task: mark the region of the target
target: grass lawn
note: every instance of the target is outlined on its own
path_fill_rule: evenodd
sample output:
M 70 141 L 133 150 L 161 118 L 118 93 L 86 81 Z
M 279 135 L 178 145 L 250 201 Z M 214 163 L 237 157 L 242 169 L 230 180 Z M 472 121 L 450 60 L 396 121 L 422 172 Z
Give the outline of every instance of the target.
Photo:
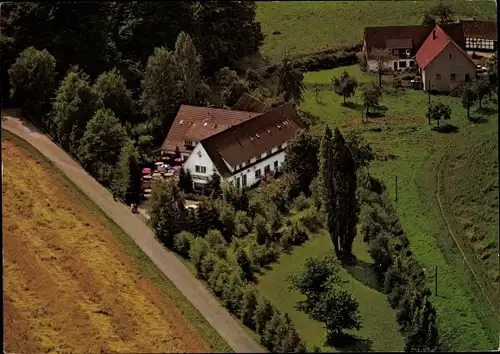
M 64 200 L 66 209 L 61 206 L 61 212 L 71 211 L 75 210 L 75 215 L 83 216 L 77 211 L 83 207 L 88 218 L 86 226 L 97 223 L 102 226 L 101 233 L 112 233 L 111 237 L 116 241 L 116 249 L 128 254 L 134 269 L 138 274 L 133 278 L 134 273 L 130 270 L 121 274 L 116 280 L 119 284 L 129 279 L 131 283 L 152 283 L 151 287 L 148 291 L 150 297 L 155 298 L 154 303 L 161 303 L 164 296 L 168 300 L 168 304 L 175 307 L 156 316 L 166 321 L 174 312 L 179 314 L 184 320 L 190 324 L 209 346 L 209 350 L 215 352 L 231 352 L 231 349 L 213 328 L 184 296 L 162 273 L 125 232 L 103 213 L 98 206 L 65 177 L 65 175 L 61 172 L 37 150 L 25 141 L 2 129 L 2 145 L 5 139 L 26 151 L 35 166 L 40 166 L 59 183 L 60 193 L 53 191 L 55 195 L 64 199 L 64 195 L 71 196 Z M 116 292 L 116 288 L 107 295 L 102 298 L 107 301 L 116 301 L 114 304 L 117 309 L 121 307 L 130 309 L 129 304 L 115 296 L 134 297 L 133 303 L 140 305 L 141 296 L 131 292 L 129 288 L 122 288 L 123 292 Z M 91 257 L 93 261 L 97 262 L 107 254 L 105 245 L 102 240 L 96 238 L 95 243 L 100 242 L 97 247 L 101 250 L 98 258 L 95 254 Z M 70 228 L 70 235 L 78 235 L 80 239 L 79 244 L 83 244 L 88 238 L 88 231 Z M 165 331 L 169 330 L 168 326 L 161 324 L 147 332 L 157 338 L 145 340 L 153 344 L 161 335 L 154 334 L 156 330 Z M 47 227 L 56 227 L 58 232 L 54 231 L 52 239 L 55 243 L 57 234 L 67 231 L 64 225 L 59 229 L 55 223 L 43 224 L 43 220 L 36 221 Z M 108 258 L 106 265 L 112 269 L 118 270 L 129 262 L 123 258 L 120 264 L 112 264 Z M 147 312 L 149 317 L 145 322 L 155 326 L 153 312 L 149 309 L 142 307 L 143 313 Z M 123 339 L 126 346 L 122 347 L 122 351 L 136 351 L 132 345 L 134 341 Z M 108 326 L 100 320 L 96 324 L 102 324 L 98 328 L 104 332 L 108 330 Z M 122 330 L 131 321 L 122 317 L 120 324 Z M 78 290 L 73 293 L 79 293 L 79 297 L 73 297 L 74 304 L 79 303 L 83 294 Z M 57 199 L 49 194 L 44 198 L 54 204 Z M 100 292 L 104 291 L 104 286 L 95 289 L 95 296 L 99 296 Z M 68 199 L 75 198 L 77 203 L 69 206 Z M 81 267 L 74 273 L 78 275 L 85 274 Z M 45 188 L 38 190 L 32 190 L 32 194 L 43 192 Z M 39 247 L 39 252 L 49 252 L 44 247 Z M 40 228 L 36 236 L 40 236 L 44 228 Z M 175 344 L 178 339 L 171 339 L 171 345 Z M 66 288 L 65 293 L 72 292 L 72 288 Z M 48 330 L 53 327 L 49 324 L 44 326 Z M 136 327 L 135 334 L 140 336 L 142 332 L 138 332 Z M 52 266 L 42 266 L 43 271 Z M 97 335 L 93 335 L 92 340 L 96 339 Z M 64 218 L 64 222 L 68 222 L 68 218 Z M 58 213 L 48 213 L 53 216 Z M 54 221 L 62 222 L 60 218 Z M 62 257 L 63 260 L 72 257 Z M 116 304 L 123 304 L 117 308 Z M 160 350 L 155 347 L 151 350 Z M 187 342 L 192 341 L 192 336 Z M 100 339 L 105 340 L 106 336 Z M 38 316 L 35 312 L 34 317 Z M 21 335 L 25 336 L 22 331 Z
M 280 60 L 286 50 L 293 55 L 315 52 L 338 46 L 361 42 L 365 26 L 414 25 L 419 25 L 423 14 L 433 4 L 438 2 L 435 0 L 428 1 L 315 1 L 257 2 L 257 13 L 256 18 L 261 24 L 265 39 L 261 51 L 264 57 L 268 56 L 273 61 Z M 494 1 L 443 0 L 450 5 L 459 18 L 469 18 L 473 16 L 496 19 L 496 9 Z M 281 34 L 273 34 L 277 30 Z
M 353 108 L 341 106 L 342 98 L 325 89 L 319 92 L 319 104 L 312 89 L 312 83 L 328 83 L 331 77 L 339 75 L 345 69 L 361 82 L 376 80 L 374 76 L 362 74 L 357 66 L 305 74 L 305 81 L 307 88 L 301 108 L 323 118 L 325 122 L 344 131 L 352 129 L 360 130 L 376 152 L 385 156 L 394 155 L 392 159 L 373 161 L 371 168 L 373 174 L 384 181 L 411 243 L 411 248 L 429 273 L 429 284 L 433 289 L 434 279 L 434 268 L 438 266 L 438 296 L 433 296 L 432 300 L 438 311 L 438 322 L 441 339 L 447 342 L 455 351 L 496 349 L 499 327 L 497 318 L 472 277 L 446 226 L 436 199 L 436 174 L 443 156 L 461 146 L 471 149 L 486 137 L 497 134 L 496 103 L 486 103 L 490 110 L 481 124 L 472 124 L 467 120 L 465 111 L 460 105 L 459 99 L 446 96 L 432 96 L 433 101 L 439 100 L 450 105 L 452 109 L 451 124 L 456 132 L 450 133 L 440 133 L 432 130 L 425 117 L 428 97 L 424 92 L 411 90 L 398 94 L 385 93 L 381 103 L 389 109 L 383 118 L 371 118 L 367 124 L 360 124 L 361 111 L 359 94 L 348 100 Z M 468 260 L 482 279 L 486 278 L 483 265 L 469 256 Z M 395 202 L 395 176 L 398 180 L 398 196 Z M 473 109 L 472 115 L 478 118 L 478 113 Z
M 357 337 L 356 345 L 342 348 L 351 351 L 402 351 L 404 347 L 404 340 L 399 332 L 395 317 L 395 312 L 389 305 L 384 294 L 376 290 L 374 275 L 368 265 L 372 263 L 364 244 L 360 238 L 355 240 L 353 253 L 358 257 L 358 265 L 341 270 L 341 276 L 347 282 L 346 287 L 359 302 L 359 308 L 362 319 L 362 327 L 360 331 L 352 331 L 348 332 Z M 272 269 L 266 272 L 258 278 L 260 291 L 276 306 L 282 311 L 289 314 L 299 333 L 306 342 L 309 350 L 315 345 L 321 346 L 325 352 L 337 349 L 325 345 L 325 331 L 322 324 L 311 319 L 306 314 L 297 311 L 295 307 L 298 301 L 302 300 L 300 293 L 288 289 L 289 283 L 286 276 L 301 271 L 305 260 L 310 257 L 319 258 L 332 252 L 332 244 L 327 232 L 322 232 L 300 247 L 295 247 L 291 253 L 282 255 L 278 263 L 272 265 Z

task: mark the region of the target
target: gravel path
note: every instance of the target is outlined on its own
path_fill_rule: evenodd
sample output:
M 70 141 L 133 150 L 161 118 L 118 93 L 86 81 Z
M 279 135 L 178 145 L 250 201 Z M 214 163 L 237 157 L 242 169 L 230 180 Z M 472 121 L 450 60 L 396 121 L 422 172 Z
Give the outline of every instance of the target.
M 252 339 L 246 333 L 240 325 L 219 303 L 204 286 L 185 266 L 174 254 L 163 247 L 155 238 L 153 233 L 147 225 L 137 216 L 132 215 L 128 207 L 118 202 L 114 201 L 112 195 L 94 179 L 64 151 L 43 134 L 30 124 L 24 122 L 17 118 L 2 115 L 2 128 L 24 139 L 43 154 L 92 200 L 118 225 L 128 234 L 156 265 L 200 312 L 203 316 L 218 332 L 235 352 L 250 353 L 265 353 L 266 351 Z

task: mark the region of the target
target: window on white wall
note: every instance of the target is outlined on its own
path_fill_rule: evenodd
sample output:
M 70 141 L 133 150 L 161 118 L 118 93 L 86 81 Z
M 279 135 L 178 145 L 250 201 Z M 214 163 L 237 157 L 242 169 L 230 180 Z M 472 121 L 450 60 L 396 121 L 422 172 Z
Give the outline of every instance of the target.
M 270 169 L 270 165 L 266 165 L 264 168 L 264 172 L 267 173 L 269 170 L 270 172 L 271 167 Z
M 248 175 L 244 174 L 242 176 L 242 184 L 243 186 L 247 186 L 247 176 Z
M 256 179 L 260 178 L 261 174 L 261 170 L 259 169 L 258 168 L 255 172 L 255 177 Z
M 195 165 L 195 171 L 196 173 L 200 173 L 200 166 L 199 165 Z
M 278 161 L 276 161 L 278 160 L 274 161 L 274 169 L 276 170 L 278 167 Z
M 206 173 L 206 166 L 200 166 L 201 168 L 201 173 Z
M 198 173 L 206 173 L 206 166 L 203 166 L 195 165 L 195 172 Z

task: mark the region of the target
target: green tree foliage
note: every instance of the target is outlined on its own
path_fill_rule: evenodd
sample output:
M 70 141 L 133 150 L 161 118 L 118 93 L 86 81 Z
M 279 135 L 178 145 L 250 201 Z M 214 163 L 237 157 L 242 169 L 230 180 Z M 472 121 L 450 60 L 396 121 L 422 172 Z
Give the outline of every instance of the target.
M 195 234 L 199 236 L 205 236 L 209 229 L 215 229 L 217 230 L 223 227 L 220 225 L 218 209 L 213 200 L 208 199 L 201 202 L 198 206 L 196 213 L 196 217 Z
M 217 206 L 219 215 L 219 219 L 221 227 L 221 231 L 224 238 L 229 242 L 230 242 L 234 234 L 236 226 L 235 221 L 235 210 L 233 206 L 223 200 L 217 200 Z
M 208 252 L 203 258 L 200 265 L 199 269 L 199 273 L 198 273 L 203 279 L 208 280 L 213 271 L 215 266 L 219 260 L 220 258 L 213 250 L 209 250 Z
M 205 103 L 207 94 L 209 90 L 208 86 L 204 82 L 201 75 L 201 57 L 198 53 L 190 36 L 186 32 L 181 32 L 176 40 L 174 55 L 180 75 L 182 79 L 183 87 L 185 94 L 185 103 L 193 105 Z
M 241 79 L 237 79 L 223 89 L 221 95 L 225 106 L 230 107 L 234 106 L 240 97 L 244 94 L 249 92 L 250 88 L 247 82 Z
M 224 67 L 220 69 L 214 74 L 216 84 L 222 86 L 226 88 L 230 86 L 235 82 L 239 80 L 239 78 L 236 72 L 237 71 L 232 70 L 228 67 Z
M 207 241 L 210 248 L 212 249 L 220 245 L 223 245 L 227 243 L 219 230 L 217 230 L 209 229 L 205 237 Z
M 488 78 L 481 78 L 479 79 L 474 81 L 473 86 L 473 90 L 475 91 L 478 103 L 479 104 L 479 108 L 481 108 L 483 99 L 490 91 L 490 82 L 489 84 Z
M 82 165 L 102 183 L 109 185 L 112 180 L 114 173 L 114 167 L 116 166 L 121 149 L 127 139 L 126 131 L 112 111 L 108 109 L 100 109 L 95 113 L 93 117 L 87 124 L 86 129 L 79 145 L 78 156 Z
M 238 269 L 234 269 L 230 274 L 227 283 L 224 285 L 222 293 L 222 298 L 225 306 L 231 313 L 235 314 L 239 314 L 241 310 L 242 299 L 243 295 L 243 290 L 244 282 L 241 273 Z
M 154 186 L 152 195 L 151 197 L 150 218 L 149 222 L 159 240 L 163 242 L 167 247 L 171 248 L 173 245 L 173 237 L 184 229 L 187 216 L 187 212 L 184 206 L 184 201 L 176 184 L 172 181 L 158 183 Z
M 366 109 L 366 117 L 368 116 L 370 108 L 372 108 L 378 106 L 380 98 L 382 97 L 382 93 L 380 89 L 381 88 L 377 86 L 373 83 L 369 83 L 365 84 L 361 87 L 362 91 L 362 102 Z
M 348 147 L 351 152 L 357 168 L 364 167 L 368 166 L 370 162 L 374 160 L 375 156 L 371 147 L 359 132 L 355 131 L 347 132 L 346 139 L 346 143 Z
M 254 219 L 254 231 L 256 235 L 256 240 L 259 245 L 263 245 L 264 244 L 268 241 L 270 237 L 269 232 L 266 226 L 266 222 L 265 218 L 261 215 L 257 214 Z
M 141 173 L 139 161 L 139 155 L 131 141 L 126 141 L 121 149 L 114 172 L 114 177 L 111 185 L 111 189 L 114 196 L 119 198 L 127 203 L 127 204 L 140 202 L 141 183 Z
M 327 127 L 321 143 L 319 158 L 320 158 L 320 173 L 322 180 L 323 206 L 326 216 L 328 230 L 331 236 L 335 251 L 338 257 L 344 261 L 348 260 L 352 255 L 352 245 L 356 233 L 357 215 L 359 207 L 356 195 L 357 181 L 356 174 L 357 166 L 352 153 L 339 130 L 336 128 L 334 137 L 332 137 L 331 130 Z
M 284 94 L 284 100 L 287 102 L 293 100 L 296 104 L 300 105 L 303 100 L 302 94 L 305 88 L 303 81 L 304 76 L 301 70 L 294 68 L 291 60 L 287 57 L 285 57 L 280 64 L 276 73 L 278 85 L 278 95 Z
M 254 284 L 248 284 L 244 287 L 242 296 L 240 314 L 239 312 L 239 317 L 246 326 L 252 329 L 255 329 L 255 322 L 254 315 L 256 311 L 258 304 L 258 292 Z
M 8 72 L 10 80 L 10 95 L 11 101 L 16 107 L 20 107 L 25 115 L 34 123 L 43 128 L 48 128 L 46 119 L 46 115 L 50 110 L 50 100 L 56 88 L 56 62 L 54 57 L 46 50 L 41 51 L 37 50 L 33 47 L 29 47 L 22 52 L 14 63 L 10 68 Z
M 273 307 L 269 300 L 265 299 L 261 299 L 258 303 L 254 313 L 254 320 L 256 328 L 257 333 L 263 334 L 267 323 L 272 319 L 276 311 Z
M 436 102 L 431 104 L 428 109 L 426 116 L 430 124 L 431 120 L 435 120 L 437 123 L 438 128 L 440 125 L 440 121 L 443 120 L 449 120 L 451 117 L 451 108 L 447 105 L 444 104 L 440 102 Z
M 224 259 L 219 259 L 216 263 L 211 274 L 208 279 L 208 283 L 211 288 L 217 296 L 221 297 L 226 289 L 226 295 L 227 293 L 227 285 L 230 276 L 234 271 L 230 264 Z
M 247 192 L 245 188 L 240 188 L 232 183 L 222 183 L 222 196 L 224 201 L 232 205 L 236 211 L 246 211 L 248 208 L 249 200 Z
M 360 329 L 360 319 L 357 302 L 346 290 L 341 287 L 342 282 L 338 274 L 339 270 L 339 265 L 334 258 L 329 255 L 321 259 L 307 258 L 303 271 L 298 274 L 291 275 L 289 279 L 292 289 L 298 290 L 306 299 L 298 303 L 298 309 L 308 314 L 312 319 L 322 322 L 327 330 L 327 337 L 330 338 L 341 335 L 343 329 Z
M 195 44 L 199 51 L 203 59 L 204 71 L 212 73 L 224 66 L 231 66 L 240 58 L 256 53 L 264 38 L 259 23 L 255 21 L 255 15 L 256 5 L 254 1 L 240 2 L 213 1 L 209 2 L 198 2 L 193 7 L 193 20 L 191 24 L 192 32 Z
M 436 324 L 436 311 L 430 302 L 425 298 L 422 307 L 417 308 L 413 316 L 412 325 L 408 332 L 405 344 L 405 352 L 427 352 L 436 351 L 439 347 L 438 336 L 438 332 Z
M 253 225 L 252 224 L 253 220 L 249 217 L 245 211 L 239 210 L 235 213 L 235 225 L 234 236 L 240 238 L 248 234 L 251 230 Z
M 318 161 L 317 157 L 318 153 L 319 140 L 316 136 L 305 130 L 302 130 L 292 138 L 286 148 L 285 159 L 283 167 L 283 171 L 296 177 L 296 182 L 300 191 L 304 193 L 308 196 L 310 195 L 310 191 L 309 187 L 313 178 L 318 174 Z
M 89 84 L 88 80 L 88 76 L 82 73 L 69 72 L 63 80 L 57 90 L 52 109 L 52 114 L 54 125 L 54 134 L 57 140 L 61 143 L 62 147 L 76 155 L 80 140 L 84 133 L 87 123 L 92 117 L 99 106 L 94 93 Z
M 143 108 L 143 112 L 147 115 L 157 129 L 156 134 L 158 142 L 163 139 L 170 128 L 179 107 L 184 97 L 184 91 L 182 81 L 182 77 L 177 67 L 177 62 L 174 53 L 163 47 L 154 49 L 154 54 L 149 57 L 142 83 L 142 87 L 141 104 Z
M 347 98 L 354 96 L 356 89 L 358 85 L 357 80 L 349 75 L 347 71 L 345 71 L 339 76 L 341 77 L 336 77 L 332 79 L 332 85 L 334 90 L 337 95 L 342 96 L 345 104 Z
M 221 178 L 218 174 L 214 172 L 210 177 L 208 181 L 205 186 L 205 188 L 206 194 L 215 199 L 220 197 L 222 193 L 221 182 Z
M 200 237 L 195 237 L 193 241 L 191 242 L 191 246 L 189 252 L 189 257 L 194 266 L 198 273 L 198 274 L 202 274 L 202 266 L 204 259 L 209 251 L 209 247 L 208 242 L 204 239 Z
M 190 233 L 186 231 L 182 231 L 174 236 L 173 249 L 180 255 L 187 258 L 189 255 L 191 244 L 194 240 L 195 236 Z
M 470 119 L 470 110 L 474 104 L 477 100 L 477 94 L 473 87 L 469 86 L 470 87 L 466 87 L 462 94 L 461 99 L 462 106 L 467 110 L 467 118 Z M 429 123 L 430 125 L 430 121 L 429 119 Z
M 444 24 L 451 23 L 455 21 L 454 17 L 454 13 L 450 6 L 444 4 L 440 1 L 439 3 L 434 6 L 428 11 L 425 13 L 422 21 L 422 25 L 427 25 Z
M 240 247 L 236 250 L 235 255 L 236 261 L 240 268 L 241 268 L 242 272 L 244 278 L 249 281 L 253 279 L 253 269 L 251 261 L 247 253 L 244 249 Z
M 265 325 L 264 330 L 261 337 L 261 344 L 273 352 L 275 351 L 275 343 L 279 341 L 277 337 L 277 332 L 280 327 L 284 325 L 282 318 L 282 313 L 277 310 L 275 310 L 273 315 L 269 321 Z
M 193 193 L 193 183 L 191 174 L 189 170 L 186 170 L 182 169 L 179 174 L 178 186 L 180 190 L 186 193 Z
M 123 125 L 126 122 L 134 122 L 134 103 L 132 97 L 132 93 L 126 86 L 126 82 L 123 76 L 119 73 L 117 69 L 110 70 L 112 71 L 102 73 L 96 80 L 93 86 L 93 89 L 102 107 L 112 110 Z

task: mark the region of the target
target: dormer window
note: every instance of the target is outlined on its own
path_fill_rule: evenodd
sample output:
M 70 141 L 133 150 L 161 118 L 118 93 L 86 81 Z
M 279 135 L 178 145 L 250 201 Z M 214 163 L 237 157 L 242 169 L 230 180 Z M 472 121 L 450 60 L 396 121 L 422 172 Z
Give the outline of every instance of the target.
M 187 141 L 186 139 L 185 144 L 185 146 L 193 146 L 193 144 L 194 146 L 193 141 Z

